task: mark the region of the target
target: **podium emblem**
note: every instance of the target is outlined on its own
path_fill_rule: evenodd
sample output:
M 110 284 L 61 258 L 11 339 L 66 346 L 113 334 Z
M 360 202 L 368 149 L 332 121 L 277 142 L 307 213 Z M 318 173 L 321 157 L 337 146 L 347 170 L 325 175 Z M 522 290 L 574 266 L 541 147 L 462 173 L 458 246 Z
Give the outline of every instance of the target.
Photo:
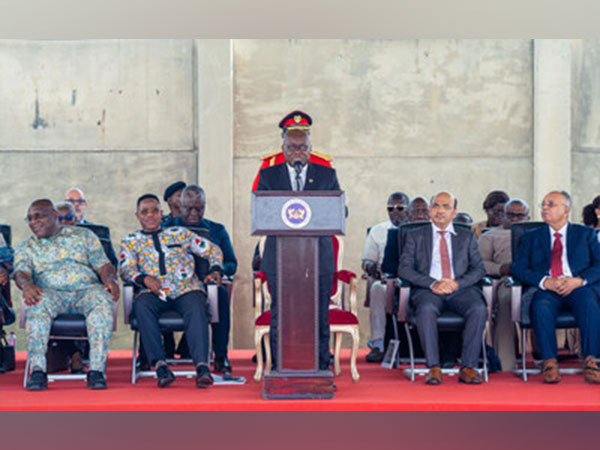
M 308 203 L 303 200 L 294 198 L 287 201 L 283 206 L 281 212 L 281 218 L 285 225 L 293 229 L 300 229 L 305 227 L 310 222 L 312 215 L 311 209 Z

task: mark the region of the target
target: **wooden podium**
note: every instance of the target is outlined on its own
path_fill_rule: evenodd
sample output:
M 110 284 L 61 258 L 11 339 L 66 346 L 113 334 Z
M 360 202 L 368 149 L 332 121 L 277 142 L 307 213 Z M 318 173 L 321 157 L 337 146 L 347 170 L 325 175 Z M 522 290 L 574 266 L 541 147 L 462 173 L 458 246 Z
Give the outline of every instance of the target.
M 277 346 L 277 370 L 265 374 L 262 395 L 267 399 L 333 398 L 333 373 L 329 370 L 319 370 L 318 306 L 319 276 L 319 237 L 345 234 L 345 196 L 343 191 L 258 191 L 252 193 L 251 216 L 251 234 L 271 236 L 275 238 L 278 325 Z

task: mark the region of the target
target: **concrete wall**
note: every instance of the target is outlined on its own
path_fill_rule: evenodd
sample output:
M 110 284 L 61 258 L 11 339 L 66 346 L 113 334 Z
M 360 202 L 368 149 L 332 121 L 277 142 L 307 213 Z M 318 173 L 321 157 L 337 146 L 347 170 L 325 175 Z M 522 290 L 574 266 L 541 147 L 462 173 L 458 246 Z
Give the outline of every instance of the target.
M 386 219 L 385 202 L 391 191 L 402 190 L 411 196 L 430 195 L 441 189 L 451 189 L 459 199 L 459 210 L 471 213 L 477 221 L 485 218 L 480 206 L 487 191 L 500 188 L 534 203 L 534 64 L 535 47 L 531 40 L 204 40 L 104 41 L 0 41 L 0 190 L 0 221 L 13 224 L 16 242 L 29 234 L 22 219 L 29 201 L 43 195 L 59 199 L 66 188 L 76 184 L 85 190 L 90 203 L 88 219 L 111 226 L 115 242 L 138 225 L 133 215 L 135 197 L 146 191 L 160 193 L 173 180 L 200 181 L 208 193 L 207 217 L 226 223 L 240 263 L 234 294 L 233 347 L 252 347 L 253 321 L 250 262 L 256 239 L 249 236 L 249 190 L 263 154 L 277 150 L 282 142 L 277 124 L 284 114 L 299 107 L 313 116 L 313 148 L 332 155 L 342 187 L 346 190 L 349 209 L 344 266 L 358 273 L 366 227 Z M 600 46 L 597 41 L 571 41 L 572 188 L 577 209 L 600 190 L 595 162 L 600 145 L 599 110 L 594 92 L 600 90 Z M 129 347 L 129 332 L 120 324 L 113 347 Z M 369 337 L 368 312 L 360 307 L 362 343 Z M 538 145 L 536 156 L 543 156 L 544 149 Z M 359 288 L 362 303 L 364 285 Z
M 162 193 L 166 185 L 178 179 L 195 181 L 197 176 L 197 154 L 195 141 L 193 42 L 188 40 L 104 40 L 100 41 L 0 41 L 0 193 L 0 221 L 12 224 L 15 243 L 20 241 L 30 234 L 23 220 L 28 205 L 34 198 L 49 197 L 61 201 L 64 191 L 71 186 L 81 186 L 88 199 L 88 220 L 110 225 L 115 245 L 127 233 L 139 226 L 134 216 L 136 198 L 144 192 Z M 113 341 L 115 347 L 131 346 L 128 331 L 120 320 L 119 329 Z
M 274 41 L 234 41 L 235 180 L 235 215 L 236 244 L 241 261 L 236 300 L 237 313 L 249 318 L 251 302 L 245 291 L 250 283 L 250 258 L 255 240 L 247 236 L 249 217 L 249 189 L 261 154 L 276 150 L 282 145 L 277 123 L 284 114 L 296 108 L 309 112 L 313 118 L 312 142 L 315 149 L 333 155 L 341 186 L 346 190 L 349 209 L 344 266 L 360 274 L 360 259 L 367 227 L 386 219 L 385 203 L 390 192 L 403 189 L 409 196 L 422 195 L 430 196 L 440 189 L 450 189 L 457 195 L 461 210 L 470 212 L 477 219 L 484 218 L 481 206 L 485 193 L 493 189 L 503 189 L 528 200 L 532 197 L 532 66 L 530 41 L 439 41 L 278 40 Z M 236 322 L 235 346 L 243 346 L 250 342 L 252 321 Z M 362 341 L 369 337 L 368 311 L 361 307 Z

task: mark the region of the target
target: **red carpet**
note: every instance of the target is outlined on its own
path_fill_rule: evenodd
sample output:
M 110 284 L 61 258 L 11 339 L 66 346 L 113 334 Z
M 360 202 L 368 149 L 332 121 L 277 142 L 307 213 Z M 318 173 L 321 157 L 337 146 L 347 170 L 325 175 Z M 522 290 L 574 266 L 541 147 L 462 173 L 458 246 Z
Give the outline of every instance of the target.
M 112 351 L 108 363 L 108 377 L 109 389 L 105 391 L 88 391 L 83 381 L 62 381 L 50 383 L 47 392 L 26 392 L 22 386 L 25 353 L 18 353 L 17 371 L 0 375 L 0 410 L 231 410 L 235 411 L 256 410 L 551 410 L 600 410 L 600 387 L 586 384 L 581 375 L 565 375 L 559 385 L 542 385 L 539 376 L 532 376 L 527 384 L 512 374 L 491 374 L 489 383 L 477 386 L 468 386 L 458 383 L 456 377 L 445 377 L 442 386 L 424 386 L 420 376 L 414 384 L 403 377 L 401 371 L 382 369 L 379 365 L 367 364 L 363 360 L 367 350 L 362 350 L 359 355 L 360 381 L 356 384 L 351 381 L 348 362 L 349 351 L 343 354 L 342 374 L 336 378 L 337 391 L 333 400 L 263 400 L 260 395 L 262 384 L 252 381 L 254 366 L 250 360 L 253 350 L 237 350 L 230 353 L 235 375 L 247 377 L 247 384 L 240 386 L 214 386 L 207 390 L 196 390 L 193 379 L 179 378 L 168 389 L 157 389 L 154 379 L 141 379 L 135 386 L 130 383 L 130 351 Z

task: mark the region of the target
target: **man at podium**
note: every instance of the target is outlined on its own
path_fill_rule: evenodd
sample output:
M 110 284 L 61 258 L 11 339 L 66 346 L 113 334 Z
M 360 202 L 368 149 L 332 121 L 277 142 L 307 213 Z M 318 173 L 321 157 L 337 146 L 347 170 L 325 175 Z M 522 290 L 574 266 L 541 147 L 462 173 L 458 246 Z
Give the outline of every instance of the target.
M 279 126 L 283 131 L 283 142 L 282 146 L 285 162 L 261 169 L 259 175 L 257 191 L 298 191 L 341 190 L 334 169 L 309 162 L 311 149 L 310 133 L 311 117 L 304 112 L 296 110 L 288 114 L 280 121 Z M 328 309 L 335 269 L 332 237 L 326 236 L 319 239 L 319 370 L 329 370 L 329 332 Z M 277 326 L 276 249 L 275 237 L 268 236 L 260 269 L 266 273 L 272 298 L 270 330 L 270 342 L 273 359 L 273 369 L 276 369 L 277 341 Z

